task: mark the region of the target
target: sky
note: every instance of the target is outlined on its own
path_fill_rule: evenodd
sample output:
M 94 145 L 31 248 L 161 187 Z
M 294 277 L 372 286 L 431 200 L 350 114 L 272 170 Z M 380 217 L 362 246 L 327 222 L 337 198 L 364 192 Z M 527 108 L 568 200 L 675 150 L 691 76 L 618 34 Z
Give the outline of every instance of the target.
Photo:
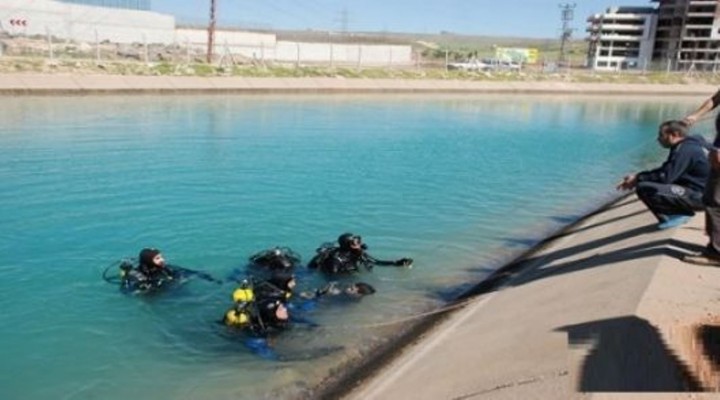
M 301 30 L 342 31 L 344 26 L 350 31 L 429 33 L 448 32 L 473 35 L 549 38 L 559 37 L 561 28 L 560 4 L 576 4 L 572 26 L 575 30 L 573 37 L 584 37 L 587 16 L 602 12 L 610 6 L 652 6 L 651 0 L 579 0 L 575 1 L 529 0 L 294 0 L 217 0 L 218 25 L 245 28 L 285 30 Z M 210 0 L 152 0 L 152 10 L 175 15 L 177 22 L 208 25 Z

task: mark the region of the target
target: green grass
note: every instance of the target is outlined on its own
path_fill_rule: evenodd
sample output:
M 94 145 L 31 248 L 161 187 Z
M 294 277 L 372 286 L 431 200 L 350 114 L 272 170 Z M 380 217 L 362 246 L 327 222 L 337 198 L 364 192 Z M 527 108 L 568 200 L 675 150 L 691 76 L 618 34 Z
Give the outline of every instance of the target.
M 697 83 L 720 84 L 720 74 L 704 73 L 687 74 L 683 73 L 650 72 L 644 73 L 602 73 L 585 70 L 560 71 L 552 74 L 545 74 L 536 69 L 529 68 L 519 72 L 494 72 L 447 70 L 441 66 L 416 68 L 359 68 L 343 66 L 332 67 L 326 66 L 260 65 L 215 66 L 201 63 L 185 64 L 167 62 L 148 64 L 142 62 L 106 61 L 98 64 L 93 60 L 84 60 L 72 58 L 60 59 L 49 62 L 46 58 L 32 57 L 0 57 L 0 73 L 32 72 L 39 73 L 69 73 L 156 76 L 196 76 L 201 77 L 220 76 L 294 78 L 305 77 L 321 77 L 357 79 L 424 79 L 509 82 L 510 81 L 546 81 L 561 80 L 565 82 L 635 84 L 674 84 Z

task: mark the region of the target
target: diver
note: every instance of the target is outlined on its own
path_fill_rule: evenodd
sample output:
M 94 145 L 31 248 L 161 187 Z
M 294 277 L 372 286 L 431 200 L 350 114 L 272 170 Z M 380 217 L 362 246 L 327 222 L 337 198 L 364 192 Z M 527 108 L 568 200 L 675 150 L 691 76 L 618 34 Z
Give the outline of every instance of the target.
M 227 280 L 233 282 L 242 282 L 246 276 L 247 270 L 251 270 L 253 275 L 263 278 L 269 278 L 278 273 L 292 273 L 296 266 L 300 265 L 301 257 L 292 250 L 286 247 L 274 247 L 274 248 L 261 251 L 249 257 L 247 267 L 236 268 L 228 275 Z
M 297 282 L 294 275 L 282 272 L 278 272 L 273 274 L 270 279 L 258 282 L 254 284 L 254 293 L 257 299 L 268 299 L 270 298 L 280 300 L 287 303 L 293 295 L 293 291 L 297 285 Z
M 292 250 L 286 247 L 277 247 L 270 249 L 261 251 L 251 256 L 249 259 L 250 266 L 275 271 L 291 271 L 300 264 L 301 260 L 300 256 Z
M 171 266 L 167 264 L 160 250 L 153 248 L 144 248 L 139 252 L 137 268 L 131 262 L 125 261 L 120 264 L 120 276 L 119 280 L 114 280 L 107 276 L 109 268 L 105 270 L 103 276 L 107 282 L 120 283 L 120 290 L 125 293 L 146 293 L 157 292 L 175 284 L 190 276 L 196 276 L 202 279 L 219 284 L 222 282 L 203 272 L 184 268 L 177 266 Z
M 318 289 L 300 292 L 297 296 L 294 296 L 297 283 L 294 274 L 276 273 L 270 279 L 253 283 L 254 295 L 257 300 L 273 299 L 282 301 L 293 312 L 292 322 L 315 325 L 305 317 L 305 313 L 312 311 L 316 308 L 320 299 L 325 297 L 340 300 L 357 300 L 365 296 L 376 292 L 375 288 L 365 282 L 349 283 L 343 284 L 333 281 Z
M 304 292 L 300 293 L 299 297 L 306 299 L 301 311 L 308 311 L 313 310 L 322 299 L 325 299 L 342 302 L 354 302 L 358 301 L 364 297 L 375 293 L 376 289 L 372 286 L 364 282 L 359 282 L 346 284 L 342 284 L 333 280 L 321 288 L 311 292 Z
M 223 323 L 227 326 L 235 328 L 239 328 L 255 337 L 266 338 L 285 329 L 289 326 L 290 318 L 288 309 L 282 301 L 276 299 L 268 298 L 243 302 L 245 301 L 236 302 L 233 307 L 226 312 L 223 319 Z
M 364 282 L 359 282 L 348 284 L 340 284 L 337 282 L 333 281 L 316 291 L 315 298 L 319 298 L 325 296 L 330 296 L 343 297 L 354 300 L 359 299 L 367 295 L 374 294 L 376 291 L 374 287 Z
M 277 359 L 278 357 L 272 349 L 271 341 L 275 336 L 289 327 L 290 323 L 290 313 L 282 300 L 270 297 L 262 299 L 256 298 L 254 289 L 249 281 L 245 281 L 234 291 L 232 297 L 235 304 L 224 315 L 222 322 L 227 327 L 241 331 L 246 335 L 243 342 L 253 352 L 265 359 Z
M 367 245 L 363 243 L 360 236 L 349 233 L 344 233 L 338 237 L 338 247 L 331 244 L 326 244 L 317 249 L 317 253 L 313 259 L 308 263 L 308 268 L 313 269 L 318 269 L 326 274 L 331 275 L 358 272 L 363 268 L 370 270 L 376 265 L 383 266 L 395 266 L 412 268 L 413 260 L 410 258 L 403 258 L 393 261 L 388 261 L 376 259 L 367 253 Z

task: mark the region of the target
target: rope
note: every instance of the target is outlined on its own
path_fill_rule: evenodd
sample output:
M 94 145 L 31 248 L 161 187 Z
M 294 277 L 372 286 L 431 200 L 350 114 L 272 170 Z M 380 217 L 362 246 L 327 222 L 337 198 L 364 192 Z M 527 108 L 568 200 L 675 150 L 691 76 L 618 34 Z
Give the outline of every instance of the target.
M 476 296 L 468 299 L 454 303 L 449 305 L 425 312 L 411 315 L 409 316 L 389 321 L 376 323 L 356 325 L 324 325 L 315 327 L 312 329 L 334 330 L 349 329 L 370 329 L 396 325 L 408 322 L 425 318 L 430 316 L 447 312 L 463 307 L 475 301 L 476 301 Z

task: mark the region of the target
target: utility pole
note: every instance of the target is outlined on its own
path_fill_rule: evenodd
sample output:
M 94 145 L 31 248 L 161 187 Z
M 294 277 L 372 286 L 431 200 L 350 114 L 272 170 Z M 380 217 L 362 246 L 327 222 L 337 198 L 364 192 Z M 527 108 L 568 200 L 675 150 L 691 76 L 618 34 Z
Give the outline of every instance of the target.
M 213 57 L 214 41 L 216 22 L 216 0 L 211 0 L 210 5 L 210 20 L 208 30 L 208 36 L 207 59 L 207 63 L 212 65 Z
M 574 18 L 574 10 L 576 6 L 575 2 L 571 4 L 566 3 L 564 4 L 559 4 L 561 11 L 562 30 L 561 35 L 561 44 L 559 58 L 558 62 L 561 64 L 566 61 L 567 46 L 570 39 L 572 35 L 573 29 L 570 25 Z
M 349 13 L 346 7 L 341 10 L 339 20 L 340 26 L 340 30 L 343 34 L 347 34 L 348 32 L 349 20 Z

